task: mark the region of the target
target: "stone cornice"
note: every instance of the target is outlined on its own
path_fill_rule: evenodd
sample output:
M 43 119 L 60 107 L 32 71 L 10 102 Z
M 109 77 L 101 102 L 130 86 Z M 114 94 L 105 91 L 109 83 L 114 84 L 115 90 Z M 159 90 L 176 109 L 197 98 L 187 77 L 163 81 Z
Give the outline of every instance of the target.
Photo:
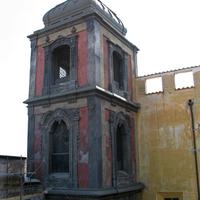
M 53 189 L 48 190 L 48 188 L 45 192 L 45 195 L 58 195 L 79 196 L 98 197 L 108 196 L 111 195 L 115 195 L 121 193 L 133 192 L 135 193 L 140 192 L 144 189 L 144 185 L 141 183 L 135 183 L 135 184 L 128 187 L 117 188 L 103 189 L 88 189 L 70 190 L 51 190 Z
M 35 97 L 24 101 L 24 103 L 29 105 L 30 106 L 36 106 L 45 105 L 53 103 L 63 102 L 67 101 L 68 102 L 75 101 L 78 99 L 82 98 L 86 98 L 90 96 L 96 96 L 100 98 L 108 101 L 113 105 L 117 105 L 122 106 L 129 110 L 136 112 L 139 110 L 140 106 L 140 104 L 136 102 L 126 100 L 126 99 L 116 94 L 106 90 L 98 86 L 94 87 L 88 87 L 90 86 L 86 87 L 70 91 L 65 93 L 53 95 L 48 95 L 39 97 Z
M 92 19 L 96 20 L 104 27 L 108 30 L 116 37 L 121 41 L 127 45 L 129 47 L 135 51 L 139 51 L 138 47 L 133 44 L 129 41 L 122 35 L 111 26 L 106 22 L 108 21 L 103 20 L 100 16 L 94 13 L 83 17 L 80 19 L 63 24 L 60 24 L 60 26 L 56 27 L 51 26 L 53 27 L 44 28 L 40 30 L 36 31 L 32 34 L 27 37 L 31 40 L 35 38 L 38 38 L 48 36 L 48 35 L 58 31 L 62 30 L 66 28 L 72 27 L 82 23 L 84 23 L 88 20 L 92 18 Z

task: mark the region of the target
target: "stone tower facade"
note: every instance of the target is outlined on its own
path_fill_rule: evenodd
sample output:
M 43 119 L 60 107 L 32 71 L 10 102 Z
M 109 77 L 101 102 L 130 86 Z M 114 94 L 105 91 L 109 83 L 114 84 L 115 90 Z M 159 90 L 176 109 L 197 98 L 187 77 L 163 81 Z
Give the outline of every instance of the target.
M 136 69 L 136 61 L 137 47 L 125 39 L 126 30 L 120 19 L 105 5 L 101 1 L 87 0 L 68 0 L 45 13 L 43 20 L 45 27 L 29 36 L 31 43 L 31 57 L 29 97 L 27 101 L 29 121 L 28 138 L 28 171 L 36 171 L 36 177 L 40 179 L 44 188 L 44 196 L 46 200 L 75 199 L 140 199 L 140 195 L 143 185 L 137 182 L 136 148 L 135 139 L 136 130 L 135 126 L 136 114 L 140 106 L 135 100 L 134 84 Z

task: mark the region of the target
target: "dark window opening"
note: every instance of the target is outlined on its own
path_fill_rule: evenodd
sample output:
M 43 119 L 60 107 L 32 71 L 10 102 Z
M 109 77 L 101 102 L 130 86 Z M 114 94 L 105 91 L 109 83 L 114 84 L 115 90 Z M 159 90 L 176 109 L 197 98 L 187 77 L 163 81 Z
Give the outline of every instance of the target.
M 70 78 L 70 47 L 68 45 L 64 45 L 57 48 L 53 51 L 53 76 L 54 83 L 61 82 L 59 81 L 69 80 Z
M 117 153 L 117 170 L 119 170 L 124 171 L 126 166 L 126 160 L 125 160 L 127 156 L 126 155 L 126 149 L 127 145 L 125 143 L 125 129 L 123 125 L 118 125 L 116 136 Z
M 64 122 L 64 121 L 59 122 L 55 121 L 52 127 L 52 130 L 50 134 L 50 169 L 51 173 L 68 173 L 69 171 L 69 132 L 65 123 Z
M 117 84 L 117 88 L 119 89 L 123 89 L 123 59 L 122 57 L 118 52 L 114 51 L 113 54 L 113 78 L 116 84 Z
M 179 198 L 164 198 L 164 200 L 179 200 Z

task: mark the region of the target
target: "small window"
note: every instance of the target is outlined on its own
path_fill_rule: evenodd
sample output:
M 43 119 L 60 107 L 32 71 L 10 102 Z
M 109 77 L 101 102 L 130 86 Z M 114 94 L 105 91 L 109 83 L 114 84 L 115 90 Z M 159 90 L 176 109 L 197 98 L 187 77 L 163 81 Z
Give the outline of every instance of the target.
M 164 200 L 181 200 L 178 198 L 164 198 Z
M 195 86 L 194 85 L 193 72 L 186 72 L 182 73 L 179 73 L 175 74 L 175 88 L 177 89 L 181 89 L 191 87 Z
M 162 92 L 163 90 L 162 79 L 161 77 L 157 77 L 155 78 L 151 78 L 146 80 L 145 86 L 146 94 L 156 93 L 158 92 Z
M 160 193 L 157 194 L 157 199 L 160 200 L 182 200 L 183 198 L 183 193 L 181 192 L 169 192 L 171 193 L 166 192 L 162 193 L 164 192 Z
M 55 121 L 52 127 L 52 130 L 50 134 L 50 158 L 50 172 L 53 173 L 68 173 L 69 171 L 69 133 L 66 125 L 64 122 L 64 121 L 59 122 Z
M 64 45 L 57 48 L 53 51 L 53 74 L 54 78 L 53 79 L 55 85 L 58 81 L 59 82 L 65 81 L 70 79 L 70 47 L 68 45 Z
M 113 54 L 113 78 L 116 84 L 118 89 L 123 89 L 123 59 L 122 57 L 118 52 L 114 51 Z

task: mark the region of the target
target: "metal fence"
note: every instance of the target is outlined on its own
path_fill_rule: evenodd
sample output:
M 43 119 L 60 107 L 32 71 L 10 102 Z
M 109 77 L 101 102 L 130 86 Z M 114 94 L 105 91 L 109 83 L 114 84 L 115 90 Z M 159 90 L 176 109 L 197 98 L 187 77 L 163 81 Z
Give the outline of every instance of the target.
M 42 190 L 41 186 L 37 185 L 29 185 L 27 186 L 23 186 L 23 187 L 22 189 L 19 185 L 19 187 L 12 187 L 4 188 L 0 188 L 0 199 L 13 197 L 16 196 L 22 196 L 20 197 L 24 196 L 38 194 L 42 194 Z

